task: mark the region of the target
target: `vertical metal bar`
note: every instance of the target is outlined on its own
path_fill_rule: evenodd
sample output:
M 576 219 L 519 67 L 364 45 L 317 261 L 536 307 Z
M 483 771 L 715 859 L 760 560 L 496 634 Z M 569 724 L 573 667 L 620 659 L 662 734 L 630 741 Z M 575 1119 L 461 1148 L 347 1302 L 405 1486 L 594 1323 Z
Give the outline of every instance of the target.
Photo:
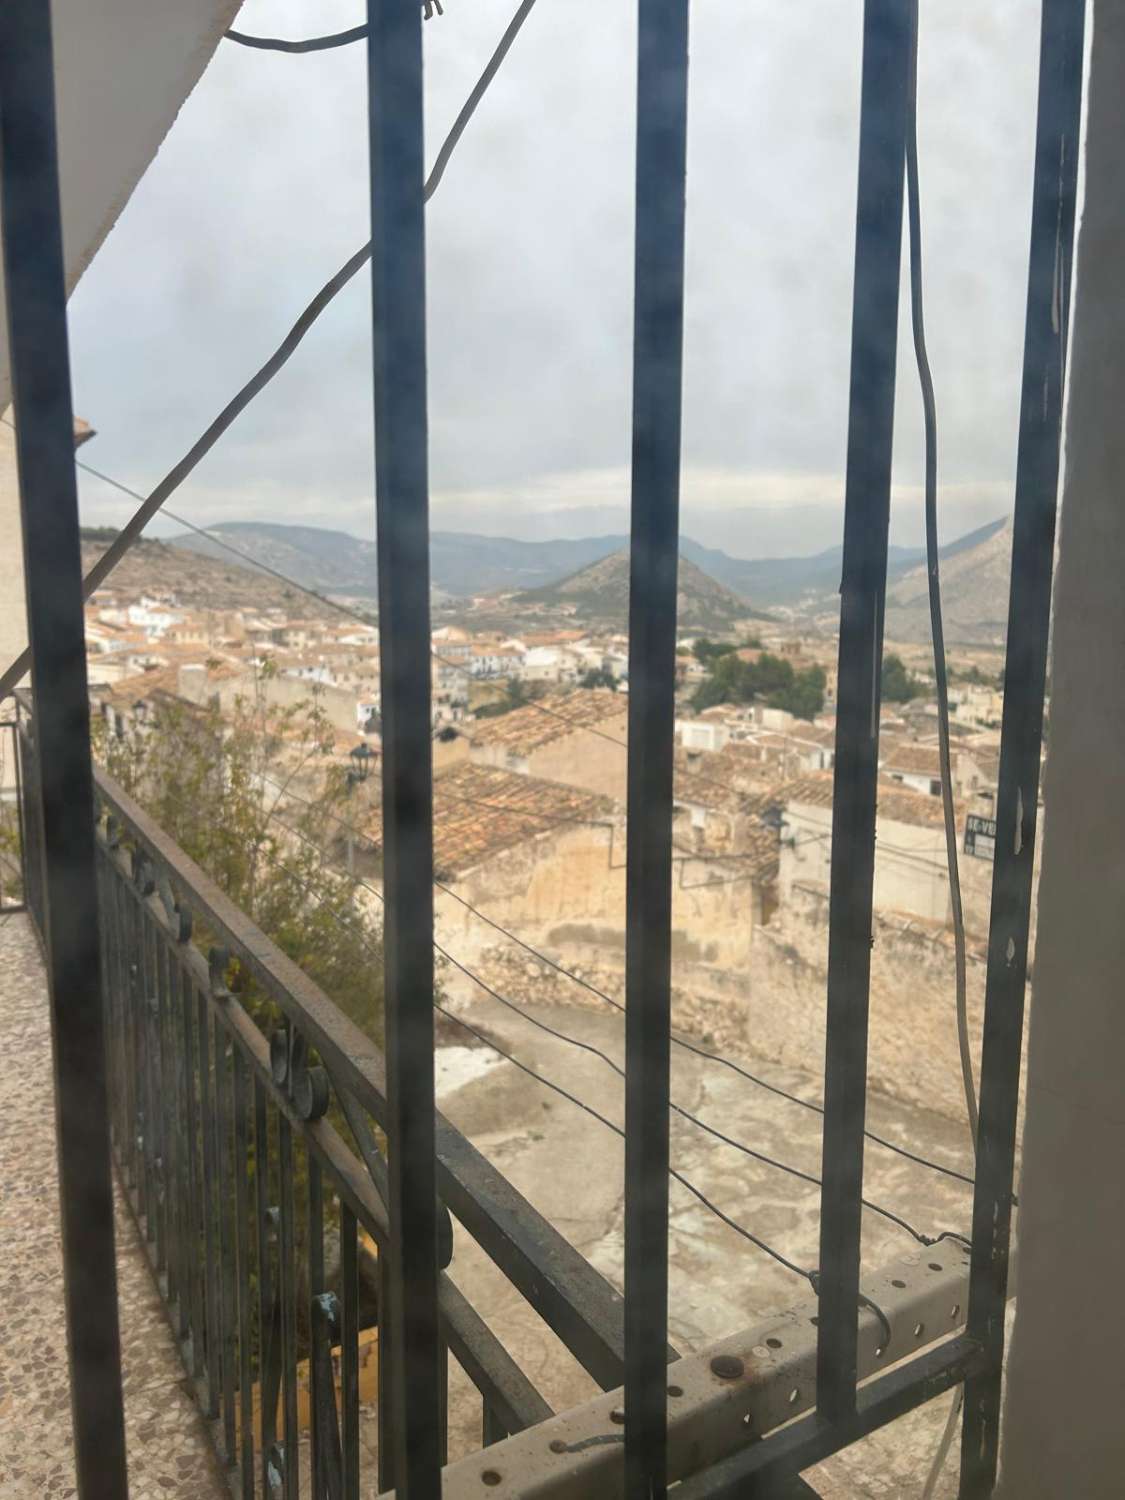
M 236 1044 L 232 1049 L 234 1076 L 234 1188 L 235 1193 L 239 1350 L 238 1367 L 241 1479 L 243 1500 L 254 1500 L 255 1480 L 252 1393 L 252 1310 L 253 1296 L 250 1229 L 249 1176 L 250 1139 L 248 1125 L 248 1083 L 246 1063 Z
M 1038 115 L 1000 762 L 981 1075 L 968 1330 L 985 1348 L 985 1369 L 966 1382 L 960 1495 L 971 1500 L 991 1494 L 996 1477 L 1020 1068 L 1041 752 L 1076 201 L 1083 76 L 1085 7 L 1082 0 L 1043 0 Z
M 261 1081 L 255 1074 L 253 1087 L 255 1130 L 255 1175 L 258 1254 L 258 1376 L 260 1403 L 260 1451 L 263 1470 L 263 1493 L 268 1495 L 268 1479 L 265 1472 L 267 1458 L 276 1436 L 276 1409 L 277 1391 L 272 1379 L 281 1351 L 274 1347 L 275 1327 L 275 1295 L 273 1275 L 270 1221 L 270 1164 L 269 1117 L 266 1093 Z
M 62 1247 L 76 1484 L 80 1498 L 125 1496 L 127 1484 L 121 1380 L 104 1020 L 101 996 L 94 815 L 77 495 L 76 491 L 55 115 L 53 51 L 49 0 L 29 0 L 0 8 L 0 211 L 6 307 L 13 394 L 39 783 L 37 817 L 43 844 L 44 938 L 51 1020 Z
M 153 926 L 157 1009 L 156 1020 L 158 1044 L 159 1092 L 161 1131 L 162 1222 L 166 1271 L 166 1294 L 170 1307 L 178 1297 L 177 1226 L 179 1193 L 176 1144 L 177 1124 L 177 1070 L 170 1045 L 170 959 L 168 940 L 163 930 L 154 921 Z
M 216 1224 L 218 1215 L 216 1141 L 216 1126 L 212 1087 L 209 1001 L 200 991 L 197 995 L 197 1026 L 199 1054 L 200 1106 L 203 1176 L 202 1190 L 204 1274 L 206 1302 L 206 1357 L 208 1400 L 208 1415 L 212 1420 L 218 1416 L 220 1400 L 221 1364 L 220 1353 L 221 1339 L 220 1282 Z
M 391 1436 L 394 1418 L 393 1374 L 385 1343 L 385 1333 L 390 1320 L 390 1311 L 394 1296 L 394 1281 L 388 1256 L 381 1246 L 378 1263 L 379 1281 L 379 1300 L 378 1304 L 380 1353 L 378 1370 L 377 1423 L 377 1484 L 379 1494 L 395 1488 L 395 1454 Z
M 344 1500 L 359 1500 L 359 1370 L 358 1357 L 359 1313 L 357 1224 L 353 1211 L 341 1203 L 340 1214 L 341 1277 L 341 1365 L 343 1492 Z
M 509 1435 L 504 1425 L 490 1404 L 487 1395 L 482 1395 L 482 1447 L 490 1446 L 495 1443 L 501 1441 Z
M 202 1376 L 205 1341 L 203 1307 L 203 1223 L 198 1112 L 196 1103 L 197 1077 L 193 1012 L 193 989 L 189 973 L 180 966 L 180 995 L 185 1086 L 185 1116 L 184 1121 L 187 1188 L 185 1255 L 187 1273 L 190 1279 L 189 1321 L 192 1349 L 192 1372 L 196 1378 Z
M 625 1356 L 625 1432 L 626 1494 L 633 1500 L 657 1500 L 666 1493 L 666 1414 L 673 762 L 681 424 L 688 45 L 688 0 L 640 0 L 638 51 L 633 435 L 630 573 L 630 648 L 626 964 Z
M 882 645 L 886 582 L 903 207 L 907 90 L 911 52 L 910 7 L 899 0 L 865 0 L 849 423 L 845 508 L 831 870 L 825 1097 L 817 1365 L 818 1411 L 835 1422 L 855 1409 L 855 1394 L 869 990 Z
M 308 1248 L 308 1281 L 309 1305 L 306 1309 L 310 1332 L 309 1387 L 311 1466 L 314 1492 L 319 1500 L 322 1490 L 326 1435 L 323 1429 L 322 1410 L 325 1394 L 322 1390 L 322 1366 L 318 1353 L 318 1344 L 325 1335 L 322 1321 L 318 1315 L 317 1300 L 326 1289 L 325 1284 L 323 1204 L 323 1185 L 320 1161 L 310 1149 L 307 1154 Z
M 28 848 L 26 828 L 25 797 L 23 785 L 23 773 L 19 714 L 18 708 L 12 730 L 12 739 L 14 763 L 17 835 L 19 840 L 22 906 L 26 910 L 31 910 L 28 886 Z
M 216 1187 L 217 1193 L 218 1249 L 221 1283 L 220 1315 L 221 1323 L 221 1376 L 224 1453 L 228 1463 L 236 1463 L 235 1406 L 234 1402 L 237 1307 L 234 1219 L 235 1182 L 231 1159 L 231 1086 L 227 1056 L 227 1039 L 221 1026 L 216 1021 L 213 1037 L 215 1076 Z
M 147 962 L 147 930 L 142 901 L 133 891 L 133 910 L 136 941 L 136 976 L 134 1018 L 134 1040 L 137 1074 L 139 1200 L 142 1205 L 146 1240 L 151 1242 L 154 1238 L 155 1204 L 156 1191 L 152 1166 L 152 1144 L 154 1127 L 151 1108 L 149 1022 L 149 980 Z
M 396 0 L 368 0 L 368 40 L 378 569 L 382 654 L 385 1006 L 390 1202 L 390 1253 L 395 1290 L 383 1353 L 392 1365 L 399 1500 L 435 1500 L 440 1492 L 438 1388 L 437 1255 L 433 1039 L 432 767 L 430 673 L 419 669 L 430 653 L 426 371 L 424 177 L 421 7 Z
M 104 931 L 108 934 L 108 1010 L 111 1018 L 107 1036 L 107 1069 L 110 1080 L 111 1117 L 112 1137 L 119 1166 L 123 1169 L 125 1152 L 124 1123 L 124 1071 L 121 1057 L 122 1033 L 122 942 L 118 903 L 118 875 L 112 855 L 108 852 L 103 856 L 104 882 L 100 906 Z
M 295 1217 L 292 1138 L 289 1122 L 284 1115 L 279 1115 L 279 1134 L 278 1147 L 280 1199 L 279 1256 L 279 1295 L 281 1304 L 284 1461 L 284 1500 L 299 1500 L 297 1354 L 295 1236 Z

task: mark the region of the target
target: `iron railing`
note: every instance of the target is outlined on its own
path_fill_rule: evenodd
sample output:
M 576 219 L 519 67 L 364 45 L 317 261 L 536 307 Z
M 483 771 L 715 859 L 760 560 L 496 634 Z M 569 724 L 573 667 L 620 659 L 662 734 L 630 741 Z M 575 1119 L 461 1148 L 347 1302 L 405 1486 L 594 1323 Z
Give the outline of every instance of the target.
M 681 1479 L 684 1499 L 761 1493 L 953 1384 L 965 1381 L 961 1495 L 991 1493 L 995 1467 L 1025 982 L 1082 89 L 1084 0 L 1043 0 L 1036 159 L 967 1333 L 947 1318 L 941 1332 L 899 1367 L 866 1383 L 871 1296 L 860 1285 L 860 1238 L 880 667 L 885 590 L 908 85 L 916 0 L 865 0 L 852 361 L 835 777 L 820 1290 L 814 1343 L 788 1414 L 808 1410 L 781 1426 L 783 1412 L 721 1444 L 685 1447 L 667 1379 L 668 890 L 688 0 L 640 0 L 627 949 L 625 1303 L 435 1111 L 421 15 L 417 0 L 368 0 L 385 833 L 386 1058 L 104 777 L 97 781 L 104 819 L 94 845 L 47 0 L 4 9 L 0 36 L 0 183 L 31 629 L 34 724 L 23 735 L 28 902 L 46 944 L 56 1041 L 65 1260 L 82 1496 L 122 1493 L 120 1395 L 107 1163 L 111 1127 L 119 1162 L 207 1410 L 248 1495 L 259 1480 L 295 1495 L 296 1362 L 307 1351 L 317 1493 L 355 1495 L 358 1236 L 361 1226 L 381 1247 L 380 1481 L 408 1500 L 437 1500 L 444 1456 L 444 1365 L 449 1351 L 466 1366 L 483 1396 L 482 1436 L 496 1460 L 455 1481 L 503 1493 L 562 1495 L 596 1450 L 625 1462 L 598 1471 L 596 1491 L 650 1500 Z M 453 1213 L 604 1388 L 625 1379 L 616 1408 L 578 1413 L 562 1431 L 443 1272 L 445 1214 Z M 232 955 L 274 1004 L 285 1025 L 269 1042 L 223 982 Z M 340 1290 L 327 1286 L 324 1213 L 339 1214 Z M 715 1356 L 707 1379 L 756 1390 L 744 1360 Z M 332 1090 L 355 1135 L 355 1151 L 324 1118 Z M 196 921 L 212 938 L 211 963 L 195 948 Z M 343 1395 L 328 1380 L 340 1340 Z M 305 1161 L 305 1203 L 296 1200 L 295 1162 Z

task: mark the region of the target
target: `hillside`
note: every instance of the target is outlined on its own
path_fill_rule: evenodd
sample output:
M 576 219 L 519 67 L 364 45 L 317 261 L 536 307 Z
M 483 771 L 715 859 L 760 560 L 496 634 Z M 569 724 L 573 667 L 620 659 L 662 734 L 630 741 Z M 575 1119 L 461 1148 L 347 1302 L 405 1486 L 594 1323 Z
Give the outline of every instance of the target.
M 437 530 L 431 534 L 431 577 L 435 593 L 461 599 L 493 594 L 532 595 L 545 588 L 561 587 L 593 564 L 622 554 L 629 540 L 621 535 L 532 541 Z M 231 545 L 300 583 L 324 593 L 374 599 L 378 591 L 375 544 L 341 531 L 312 526 L 228 521 L 210 529 Z M 829 625 L 838 600 L 842 550 L 839 545 L 808 556 L 750 560 L 733 557 L 718 548 L 705 547 L 686 536 L 681 539 L 681 558 L 729 593 L 751 601 L 756 609 L 788 609 L 803 617 L 824 616 Z M 890 546 L 887 577 L 893 586 L 905 582 L 903 628 L 914 633 L 917 623 L 909 613 L 918 576 L 924 581 L 923 548 Z M 996 521 L 942 548 L 944 564 L 987 543 L 1004 523 Z M 175 538 L 175 547 L 227 562 L 230 558 L 218 544 L 192 534 Z
M 228 610 L 236 608 L 281 609 L 293 616 L 338 618 L 337 612 L 251 568 L 243 568 L 223 554 L 214 559 L 157 540 L 141 539 L 125 555 L 107 578 L 105 586 L 139 594 L 146 590 L 173 591 L 180 603 L 190 608 Z M 84 535 L 82 542 L 82 571 L 87 572 L 107 548 L 109 537 L 100 532 L 96 539 Z
M 629 553 L 624 549 L 585 567 L 554 584 L 516 594 L 510 603 L 573 615 L 580 622 L 623 632 L 627 627 L 629 585 Z M 764 615 L 681 554 L 679 565 L 678 622 L 681 630 L 724 631 L 733 628 L 736 623 Z
M 941 574 L 944 628 L 948 643 L 961 645 L 1001 645 L 1005 642 L 1012 536 L 1010 518 L 984 528 L 942 552 Z M 927 570 L 924 563 L 909 570 L 892 584 L 888 592 L 885 630 L 888 639 L 909 642 L 930 640 Z
M 231 546 L 302 584 L 321 592 L 375 597 L 377 593 L 377 566 L 375 545 L 344 532 L 311 526 L 298 526 L 251 522 L 226 522 L 209 528 Z M 175 537 L 174 545 L 179 549 L 199 555 L 229 560 L 229 554 L 218 544 L 196 534 Z

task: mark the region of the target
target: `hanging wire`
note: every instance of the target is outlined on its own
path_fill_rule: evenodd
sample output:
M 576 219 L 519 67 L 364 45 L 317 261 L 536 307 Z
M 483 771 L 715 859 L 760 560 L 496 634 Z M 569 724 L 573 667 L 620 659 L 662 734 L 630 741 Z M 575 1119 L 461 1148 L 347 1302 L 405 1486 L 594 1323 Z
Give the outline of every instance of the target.
M 626 1008 L 621 1002 L 516 935 L 475 906 L 446 883 L 435 879 L 434 886 L 509 941 L 622 1014 Z M 823 1117 L 823 1107 L 764 1079 L 729 1058 L 711 1051 L 673 1033 L 672 1042 L 684 1050 L 730 1070 L 754 1085 Z M 864 1130 L 868 1139 L 916 1164 L 972 1187 L 973 1179 L 960 1171 L 920 1156 L 870 1130 Z M 335 813 L 328 813 L 327 817 L 350 835 L 374 846 L 368 835 Z M 284 821 L 276 807 L 272 815 L 291 833 L 309 843 L 323 856 L 324 850 L 307 836 Z M 365 879 L 353 876 L 356 883 L 381 900 L 381 893 Z M 305 806 L 312 806 L 311 800 L 288 788 L 287 796 Z M 268 777 L 262 778 L 277 790 L 279 784 Z M 484 988 L 489 988 L 475 975 L 471 975 Z
M 350 257 L 312 299 L 276 350 L 228 403 L 199 438 L 144 501 L 83 579 L 83 598 L 88 598 L 140 537 L 148 522 L 162 509 L 166 500 L 179 488 L 239 416 L 282 369 L 326 307 L 370 258 L 372 247 L 370 240 Z M 536 0 L 523 0 L 443 143 L 425 185 L 424 197 L 427 202 L 437 189 L 457 145 L 533 7 Z M 9 695 L 28 669 L 31 653 L 25 649 L 0 676 L 0 700 Z
M 939 758 L 955 952 L 956 1021 L 966 1113 L 975 1156 L 978 1148 L 978 1114 L 967 1013 L 966 948 L 952 789 L 947 667 L 942 614 L 937 527 L 937 441 L 936 400 L 926 344 L 924 322 L 918 135 L 918 78 L 919 0 L 910 0 L 911 50 L 908 82 L 906 167 L 912 324 L 913 338 L 924 416 L 925 444 L 925 510 L 928 589 L 938 711 Z M 924 1486 L 922 1500 L 932 1500 L 958 1426 L 964 1402 L 963 1383 L 954 1394 L 943 1432 Z
M 438 942 L 433 941 L 434 950 L 490 996 L 526 1022 L 566 1044 L 596 1057 L 622 1079 L 626 1077 L 625 1070 L 600 1048 L 570 1035 L 537 1018 L 503 995 Z M 681 1117 L 726 1145 L 771 1168 L 785 1173 L 814 1186 L 821 1187 L 821 1178 L 762 1153 L 727 1135 L 682 1106 L 672 1101 L 670 1108 Z M 864 1207 L 890 1221 L 910 1235 L 919 1244 L 930 1247 L 946 1240 L 964 1241 L 965 1237 L 957 1232 L 946 1230 L 933 1237 L 921 1232 L 899 1215 L 877 1203 L 863 1197 Z M 330 915 L 339 917 L 321 898 L 316 897 L 294 872 L 283 864 L 277 867 L 303 889 L 308 896 Z M 326 863 L 326 851 L 314 839 L 284 823 L 281 825 L 311 847 L 318 855 L 322 863 Z M 353 874 L 351 878 L 355 886 L 365 889 L 382 905 L 384 899 L 382 893 L 367 881 Z

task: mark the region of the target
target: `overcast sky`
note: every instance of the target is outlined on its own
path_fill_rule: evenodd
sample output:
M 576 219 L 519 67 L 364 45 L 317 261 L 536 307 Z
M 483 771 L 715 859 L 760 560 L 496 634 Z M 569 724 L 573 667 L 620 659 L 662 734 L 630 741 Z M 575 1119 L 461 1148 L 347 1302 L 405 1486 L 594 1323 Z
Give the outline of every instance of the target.
M 428 209 L 430 441 L 434 527 L 534 538 L 628 529 L 636 0 L 539 0 Z M 683 532 L 742 557 L 813 552 L 840 540 L 846 435 L 862 0 L 696 0 L 692 7 Z M 70 303 L 76 408 L 100 434 L 82 456 L 143 491 L 157 481 L 276 344 L 315 290 L 369 236 L 364 46 L 295 57 L 223 45 Z M 1031 191 L 1039 0 L 922 0 L 920 124 L 927 319 L 938 398 L 944 535 L 952 537 L 1011 508 Z M 255 519 L 334 526 L 373 535 L 369 280 L 365 271 L 339 296 L 284 371 L 227 435 L 172 504 L 197 522 Z M 514 10 L 515 0 L 446 0 L 444 17 L 426 24 L 427 149 L 430 160 Z M 921 541 L 921 420 L 903 295 L 892 540 Z M 240 29 L 296 38 L 361 22 L 362 0 L 247 0 Z M 84 478 L 86 523 L 120 523 L 129 503 Z

